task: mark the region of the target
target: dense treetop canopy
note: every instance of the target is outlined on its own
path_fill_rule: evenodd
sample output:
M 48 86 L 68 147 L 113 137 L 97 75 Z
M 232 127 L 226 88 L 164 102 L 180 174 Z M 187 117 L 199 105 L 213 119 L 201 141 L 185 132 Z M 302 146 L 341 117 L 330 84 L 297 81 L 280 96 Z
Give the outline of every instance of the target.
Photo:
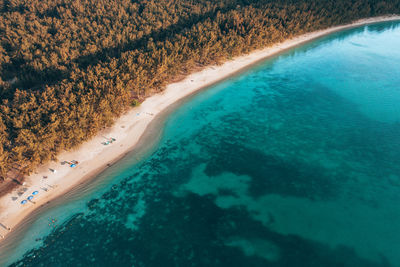
M 400 0 L 188 0 L 0 0 L 0 177 L 5 178 L 16 172 L 23 174 L 29 173 L 39 164 L 55 158 L 60 151 L 77 146 L 103 128 L 112 124 L 113 120 L 128 108 L 139 103 L 147 96 L 162 89 L 166 83 L 180 78 L 191 70 L 207 65 L 220 63 L 227 59 L 283 40 L 303 33 L 353 21 L 361 18 L 387 14 L 400 13 Z

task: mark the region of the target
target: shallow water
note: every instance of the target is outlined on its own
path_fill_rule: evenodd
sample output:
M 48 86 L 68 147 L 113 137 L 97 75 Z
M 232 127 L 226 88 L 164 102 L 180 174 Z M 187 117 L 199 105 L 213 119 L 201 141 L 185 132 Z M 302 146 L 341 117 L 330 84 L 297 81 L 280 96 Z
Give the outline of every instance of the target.
M 100 183 L 86 192 L 73 197 L 62 206 L 44 212 L 26 232 L 14 252 L 0 256 L 13 266 L 294 266 L 400 266 L 400 49 L 400 23 L 383 23 L 334 34 L 271 59 L 247 72 L 204 91 L 187 101 L 168 117 L 162 138 L 154 151 L 139 162 L 131 155 L 101 175 Z

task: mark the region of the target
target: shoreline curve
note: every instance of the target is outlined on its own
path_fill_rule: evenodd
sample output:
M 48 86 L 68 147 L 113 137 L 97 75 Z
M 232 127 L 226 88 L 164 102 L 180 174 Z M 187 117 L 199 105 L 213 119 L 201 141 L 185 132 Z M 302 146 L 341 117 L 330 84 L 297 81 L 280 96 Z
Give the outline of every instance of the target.
M 400 15 L 391 15 L 362 19 L 349 24 L 331 27 L 326 29 L 304 34 L 299 36 L 260 50 L 256 50 L 246 55 L 240 56 L 217 66 L 207 66 L 203 70 L 188 75 L 181 81 L 167 85 L 164 91 L 149 97 L 139 106 L 131 109 L 116 120 L 112 126 L 100 132 L 94 137 L 82 144 L 77 149 L 59 154 L 58 158 L 61 162 L 77 160 L 79 164 L 71 168 L 69 163 L 61 165 L 59 161 L 49 163 L 39 167 L 36 172 L 25 178 L 25 184 L 14 189 L 0 198 L 0 246 L 0 251 L 11 238 L 12 234 L 21 227 L 24 219 L 36 211 L 47 208 L 50 202 L 83 184 L 87 183 L 110 166 L 135 150 L 145 150 L 141 146 L 146 147 L 160 136 L 161 132 L 154 129 L 150 134 L 149 130 L 156 122 L 165 121 L 165 117 L 181 102 L 203 89 L 236 75 L 265 60 L 295 47 L 336 32 L 376 23 L 400 20 Z M 31 202 L 21 205 L 21 201 L 29 196 L 34 190 L 40 193 L 33 198 L 35 203 Z M 104 145 L 110 138 L 116 139 L 113 143 Z M 24 188 L 29 189 L 21 195 L 17 195 Z M 51 169 L 57 171 L 52 173 Z

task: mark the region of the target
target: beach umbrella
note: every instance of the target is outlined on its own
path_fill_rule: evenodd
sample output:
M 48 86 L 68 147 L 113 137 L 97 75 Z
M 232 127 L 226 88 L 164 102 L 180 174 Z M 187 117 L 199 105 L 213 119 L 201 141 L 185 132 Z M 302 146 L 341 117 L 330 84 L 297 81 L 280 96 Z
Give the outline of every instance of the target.
M 76 166 L 76 164 L 71 164 L 70 167 L 72 167 L 72 168 Z
M 27 202 L 27 200 L 23 200 L 22 199 L 21 204 L 26 204 Z
M 35 191 L 31 194 L 34 195 L 36 195 L 40 192 L 36 191 Z
M 32 200 L 33 198 L 33 196 L 28 196 L 27 198 L 28 200 Z

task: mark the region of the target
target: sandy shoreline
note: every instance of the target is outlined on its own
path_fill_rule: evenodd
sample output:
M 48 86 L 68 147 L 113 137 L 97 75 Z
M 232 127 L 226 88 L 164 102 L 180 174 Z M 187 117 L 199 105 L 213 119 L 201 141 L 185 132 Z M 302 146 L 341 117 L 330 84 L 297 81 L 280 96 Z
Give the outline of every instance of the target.
M 116 120 L 114 125 L 83 144 L 77 150 L 61 153 L 58 157 L 59 161 L 50 163 L 40 167 L 37 172 L 26 178 L 26 184 L 16 189 L 0 198 L 0 239 L 6 240 L 7 235 L 20 224 L 22 220 L 38 208 L 75 187 L 77 185 L 91 178 L 106 168 L 108 164 L 111 164 L 132 150 L 155 117 L 165 111 L 170 105 L 199 90 L 222 80 L 256 63 L 281 52 L 317 38 L 327 35 L 334 32 L 371 23 L 395 20 L 400 20 L 400 16 L 386 16 L 360 20 L 348 25 L 334 27 L 324 30 L 305 34 L 276 45 L 233 59 L 219 66 L 213 66 L 207 67 L 201 71 L 189 75 L 182 81 L 168 85 L 164 92 L 147 98 L 140 106 L 131 110 Z M 35 191 L 39 192 L 32 200 L 36 203 L 28 202 L 22 206 L 21 202 Z M 72 168 L 69 164 L 60 164 L 64 160 L 70 162 L 74 160 L 79 161 L 78 165 Z M 107 145 L 102 144 L 108 138 L 115 138 L 115 141 Z M 24 188 L 29 189 L 18 197 L 18 193 Z M 58 170 L 54 174 L 50 169 Z

